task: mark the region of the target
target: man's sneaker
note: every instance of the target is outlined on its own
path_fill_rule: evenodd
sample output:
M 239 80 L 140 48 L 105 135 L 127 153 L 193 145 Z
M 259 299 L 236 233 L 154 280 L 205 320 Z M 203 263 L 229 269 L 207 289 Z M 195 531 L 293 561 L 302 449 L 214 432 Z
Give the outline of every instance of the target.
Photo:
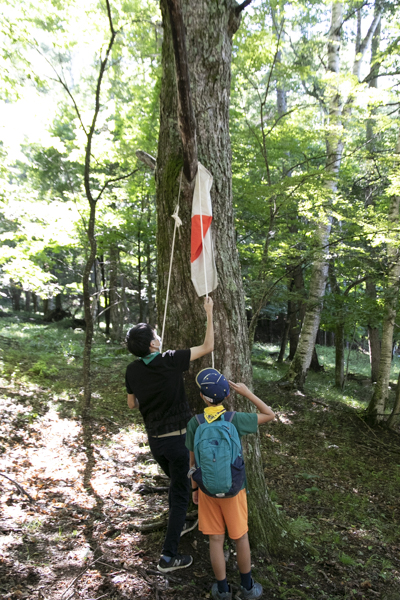
M 219 592 L 218 589 L 218 585 L 219 584 L 215 583 L 212 585 L 211 592 L 212 598 L 215 600 L 232 600 L 232 593 L 231 591 L 227 592 Z
M 180 535 L 181 537 L 194 529 L 195 529 L 198 524 L 198 519 L 194 520 L 196 521 L 192 521 L 186 520 L 185 522 L 182 530 Z
M 261 597 L 263 593 L 263 589 L 261 585 L 253 580 L 252 581 L 253 584 L 251 589 L 249 590 L 245 590 L 247 589 L 242 586 L 241 587 L 241 594 L 242 598 L 247 599 L 257 599 Z
M 182 555 L 178 554 L 170 559 L 170 561 L 166 561 L 162 556 L 157 566 L 157 570 L 163 573 L 168 573 L 180 569 L 188 567 L 192 564 L 193 560 L 192 556 L 188 555 Z

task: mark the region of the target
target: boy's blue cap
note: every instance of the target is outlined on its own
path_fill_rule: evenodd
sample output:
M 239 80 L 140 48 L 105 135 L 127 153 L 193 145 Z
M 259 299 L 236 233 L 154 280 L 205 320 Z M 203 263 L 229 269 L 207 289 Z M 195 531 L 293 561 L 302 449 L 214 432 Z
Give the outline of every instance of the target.
M 196 377 L 196 382 L 200 389 L 202 394 L 208 398 L 213 404 L 218 404 L 224 400 L 230 393 L 229 383 L 225 377 L 215 369 L 211 368 L 206 368 L 199 372 Z

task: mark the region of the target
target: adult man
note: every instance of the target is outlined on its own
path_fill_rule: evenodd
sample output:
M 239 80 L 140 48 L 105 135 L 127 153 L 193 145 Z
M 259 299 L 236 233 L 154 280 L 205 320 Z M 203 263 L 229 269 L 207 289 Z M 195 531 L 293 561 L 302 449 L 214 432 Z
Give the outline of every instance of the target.
M 189 497 L 190 484 L 187 475 L 189 468 L 189 453 L 185 445 L 186 426 L 192 415 L 185 393 L 183 378 L 183 372 L 189 370 L 189 363 L 211 352 L 214 347 L 213 312 L 213 302 L 211 298 L 205 298 L 204 307 L 207 314 L 207 327 L 203 345 L 184 350 L 169 350 L 161 354 L 159 351 L 161 340 L 147 323 L 140 323 L 129 331 L 126 338 L 129 351 L 140 358 L 128 365 L 126 372 L 126 384 L 129 408 L 139 408 L 144 420 L 151 451 L 155 459 L 170 479 L 169 500 L 169 518 L 167 532 L 164 542 L 161 556 L 157 568 L 164 573 L 190 566 L 193 560 L 191 556 L 178 554 L 178 545 L 181 533 L 184 526 Z

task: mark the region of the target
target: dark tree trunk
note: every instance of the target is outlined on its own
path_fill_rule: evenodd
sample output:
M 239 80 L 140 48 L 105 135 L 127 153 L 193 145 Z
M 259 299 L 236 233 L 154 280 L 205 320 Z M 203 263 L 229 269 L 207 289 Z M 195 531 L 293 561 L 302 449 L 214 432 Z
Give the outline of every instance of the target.
M 324 370 L 324 366 L 320 365 L 317 352 L 315 346 L 314 347 L 312 357 L 310 365 L 310 370 L 314 371 L 315 372 L 320 372 Z
M 63 295 L 59 294 L 55 297 L 55 309 L 61 311 L 62 309 L 62 296 Z
M 111 331 L 111 338 L 118 341 L 122 336 L 122 329 L 121 314 L 122 312 L 121 299 L 118 288 L 119 253 L 118 248 L 115 244 L 111 244 L 110 249 L 110 266 L 109 270 L 110 292 L 110 309 Z
M 43 301 L 43 313 L 45 317 L 48 315 L 49 311 L 49 302 L 50 304 L 49 298 L 44 298 Z
M 277 361 L 278 364 L 280 364 L 284 361 L 287 344 L 290 326 L 290 300 L 288 303 L 288 310 L 286 318 L 285 326 L 284 327 L 281 341 L 280 350 Z
M 32 294 L 30 291 L 26 291 L 25 294 L 25 309 L 27 312 L 31 312 L 31 304 Z
M 36 293 L 32 292 L 33 312 L 34 310 L 35 314 L 38 310 L 38 297 Z
M 344 379 L 344 322 L 339 322 L 336 327 L 335 344 L 335 387 L 339 389 L 343 389 Z
M 400 371 L 399 373 L 397 383 L 396 394 L 394 406 L 391 414 L 388 420 L 387 424 L 388 428 L 393 429 L 400 423 Z
M 103 291 L 104 303 L 104 307 L 103 312 L 105 320 L 106 330 L 105 328 L 105 333 L 108 337 L 110 334 L 110 313 L 109 292 L 107 286 L 105 268 L 104 257 L 103 253 L 99 258 L 99 262 L 101 277 Z
M 234 8 L 236 4 L 223 0 L 186 0 L 182 6 L 187 40 L 186 47 L 194 113 L 197 121 L 195 133 L 199 160 L 213 174 L 214 182 L 211 191 L 214 218 L 213 229 L 219 284 L 214 293 L 215 367 L 231 379 L 252 384 L 252 377 L 242 281 L 235 241 L 232 201 L 231 168 L 231 154 L 229 132 L 229 103 L 232 36 L 239 24 Z M 194 153 L 191 139 L 188 153 L 181 146 L 186 134 L 181 137 L 177 122 L 177 85 L 168 4 L 179 10 L 176 0 L 161 0 L 164 29 L 162 60 L 163 70 L 160 104 L 160 128 L 156 175 L 158 224 L 158 299 L 159 322 L 163 314 L 174 223 L 171 217 L 177 202 L 179 176 L 185 159 L 185 173 L 191 178 L 193 164 L 187 159 Z M 184 223 L 176 242 L 170 297 L 163 348 L 188 347 L 202 343 L 205 331 L 205 314 L 190 279 L 190 235 L 192 182 L 183 177 L 180 204 L 180 217 Z M 265 546 L 275 554 L 293 551 L 292 542 L 273 503 L 269 500 L 264 479 L 259 441 L 256 436 L 245 447 L 249 489 L 249 529 L 253 543 Z M 194 374 L 211 363 L 211 357 L 207 356 L 192 364 L 187 381 L 187 390 L 193 408 L 198 412 L 204 408 L 194 381 Z M 247 403 L 231 394 L 229 409 L 252 410 Z
M 376 383 L 378 378 L 381 346 L 380 341 L 379 329 L 371 318 L 368 324 L 368 334 L 369 348 L 371 371 L 371 379 L 372 383 Z M 366 296 L 371 299 L 371 301 L 376 303 L 377 298 L 376 287 L 375 283 L 368 279 L 366 280 Z
M 10 287 L 10 293 L 11 293 L 13 309 L 16 311 L 20 311 L 21 309 L 20 301 L 21 297 L 21 293 L 22 291 L 20 287 L 14 283 L 12 283 Z

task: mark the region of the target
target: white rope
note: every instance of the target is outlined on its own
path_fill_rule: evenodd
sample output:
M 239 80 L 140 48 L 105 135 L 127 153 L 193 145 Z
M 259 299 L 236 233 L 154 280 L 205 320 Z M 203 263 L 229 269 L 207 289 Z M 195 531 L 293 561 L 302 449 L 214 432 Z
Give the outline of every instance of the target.
M 203 230 L 202 209 L 202 199 L 200 196 L 200 214 L 201 236 L 202 249 L 203 259 L 203 263 L 204 275 L 205 283 L 206 297 L 208 300 L 208 293 L 207 274 L 206 267 L 205 252 L 204 237 Z M 212 350 L 212 368 L 214 368 L 214 353 Z
M 179 212 L 179 203 L 181 190 L 182 176 L 182 169 L 181 173 L 179 186 L 178 199 L 176 207 L 172 217 L 175 221 L 173 237 L 169 270 L 167 289 L 163 320 L 161 340 L 159 352 L 162 353 L 162 346 L 164 338 L 165 325 L 169 296 L 172 269 L 174 249 L 175 244 L 176 232 L 177 228 L 181 226 L 182 222 L 178 214 Z

